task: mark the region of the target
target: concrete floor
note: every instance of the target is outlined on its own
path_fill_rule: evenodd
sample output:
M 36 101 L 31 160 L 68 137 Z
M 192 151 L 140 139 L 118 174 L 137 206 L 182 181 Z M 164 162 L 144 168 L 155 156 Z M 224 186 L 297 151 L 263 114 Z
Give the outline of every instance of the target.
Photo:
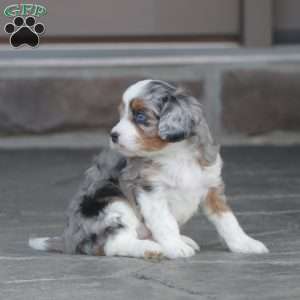
M 300 299 L 300 236 L 299 232 L 300 214 L 300 147 L 225 147 L 222 151 L 225 162 L 224 176 L 231 205 L 241 223 L 247 232 L 266 243 L 270 250 L 270 254 L 258 256 L 232 254 L 222 247 L 213 228 L 201 215 L 196 216 L 183 230 L 200 244 L 201 252 L 194 257 L 175 261 L 164 260 L 158 263 L 126 258 L 117 258 L 74 256 L 36 252 L 28 248 L 27 241 L 29 236 L 57 235 L 62 231 L 64 222 L 64 211 L 70 198 L 75 191 L 82 174 L 97 150 L 0 150 L 0 299 L 69 299 L 223 299 L 281 299 Z

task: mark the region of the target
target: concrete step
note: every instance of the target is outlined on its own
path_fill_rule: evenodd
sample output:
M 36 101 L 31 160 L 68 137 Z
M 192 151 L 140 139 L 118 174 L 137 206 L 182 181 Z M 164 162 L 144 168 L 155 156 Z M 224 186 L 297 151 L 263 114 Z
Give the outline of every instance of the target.
M 1 136 L 0 141 L 0 152 L 1 150 L 50 149 L 98 149 L 102 147 L 109 147 L 109 130 L 96 129 L 96 130 L 75 131 L 51 133 L 35 135 L 30 134 Z M 220 144 L 224 146 L 267 146 L 265 145 L 274 146 L 291 146 L 300 145 L 300 131 L 296 132 L 278 131 L 273 131 L 273 132 L 250 137 L 237 134 L 234 135 L 230 134 L 223 134 L 219 139 Z
M 173 82 L 187 88 L 202 102 L 210 126 L 216 135 L 224 134 L 257 135 L 275 130 L 300 130 L 300 48 L 295 46 L 291 47 L 263 49 L 242 49 L 233 44 L 209 44 L 205 45 L 193 44 L 139 44 L 129 45 L 114 45 L 45 45 L 33 50 L 14 50 L 7 47 L 0 47 L 0 134 L 38 134 L 87 129 L 110 128 L 118 118 L 116 108 L 126 87 L 136 81 L 147 78 L 157 78 Z

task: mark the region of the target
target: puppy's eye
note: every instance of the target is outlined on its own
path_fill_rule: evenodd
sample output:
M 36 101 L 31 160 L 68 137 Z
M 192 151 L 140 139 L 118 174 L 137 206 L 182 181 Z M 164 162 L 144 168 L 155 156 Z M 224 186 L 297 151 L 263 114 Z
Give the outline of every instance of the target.
M 145 124 L 147 119 L 146 115 L 142 112 L 138 112 L 134 115 L 134 119 L 137 124 Z

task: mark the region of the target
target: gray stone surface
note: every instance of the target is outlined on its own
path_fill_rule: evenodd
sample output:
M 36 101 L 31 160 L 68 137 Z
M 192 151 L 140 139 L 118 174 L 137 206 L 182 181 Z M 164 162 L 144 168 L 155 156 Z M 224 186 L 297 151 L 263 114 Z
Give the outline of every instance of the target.
M 78 78 L 71 77 L 67 78 L 58 77 L 38 78 L 22 77 L 11 79 L 0 79 L 0 134 L 40 133 L 92 128 L 111 128 L 113 124 L 117 122 L 118 118 L 118 106 L 121 100 L 121 97 L 126 88 L 133 83 L 144 78 L 138 75 L 134 76 L 105 78 L 93 77 L 85 78 L 83 72 L 81 72 L 82 77 Z M 202 84 L 198 81 L 182 81 L 179 84 L 183 85 L 199 98 L 202 94 Z
M 229 131 L 240 132 L 247 134 L 259 134 L 276 130 L 300 130 L 300 87 L 299 83 L 300 77 L 300 73 L 296 72 L 270 71 L 265 69 L 257 70 L 235 70 L 224 72 L 222 83 L 222 116 L 224 128 Z
M 300 232 L 299 228 L 300 216 L 300 147 L 225 147 L 222 151 L 225 162 L 224 173 L 227 192 L 232 207 L 246 231 L 266 243 L 272 253 L 265 255 L 239 255 L 230 253 L 220 244 L 213 228 L 200 213 L 183 230 L 200 244 L 201 252 L 192 258 L 173 261 L 165 260 L 159 263 L 153 263 L 137 259 L 77 256 L 43 253 L 31 250 L 27 245 L 28 236 L 58 235 L 61 231 L 64 223 L 64 211 L 93 155 L 97 153 L 97 149 L 83 150 L 0 150 L 0 294 L 0 299 L 75 299 L 209 299 L 249 299 L 253 300 L 270 299 L 300 299 Z
M 103 127 L 108 127 L 117 120 L 117 104 L 120 100 L 121 91 L 125 89 L 133 80 L 129 78 L 121 79 L 102 80 L 98 78 L 81 79 L 75 78 L 43 78 L 39 79 L 21 78 L 0 81 L 0 89 L 2 92 L 0 99 L 0 131 L 4 133 L 37 133 L 65 129 Z

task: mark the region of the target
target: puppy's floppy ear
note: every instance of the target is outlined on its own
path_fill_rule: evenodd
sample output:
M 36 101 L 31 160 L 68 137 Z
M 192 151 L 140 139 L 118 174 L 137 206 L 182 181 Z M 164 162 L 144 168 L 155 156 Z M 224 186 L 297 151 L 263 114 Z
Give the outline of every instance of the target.
M 191 97 L 178 93 L 166 95 L 162 100 L 162 109 L 160 115 L 160 119 L 158 129 L 158 133 L 162 140 L 165 140 L 169 142 L 177 142 L 185 139 L 191 135 L 195 125 L 198 121 L 201 114 L 200 106 L 197 100 Z

